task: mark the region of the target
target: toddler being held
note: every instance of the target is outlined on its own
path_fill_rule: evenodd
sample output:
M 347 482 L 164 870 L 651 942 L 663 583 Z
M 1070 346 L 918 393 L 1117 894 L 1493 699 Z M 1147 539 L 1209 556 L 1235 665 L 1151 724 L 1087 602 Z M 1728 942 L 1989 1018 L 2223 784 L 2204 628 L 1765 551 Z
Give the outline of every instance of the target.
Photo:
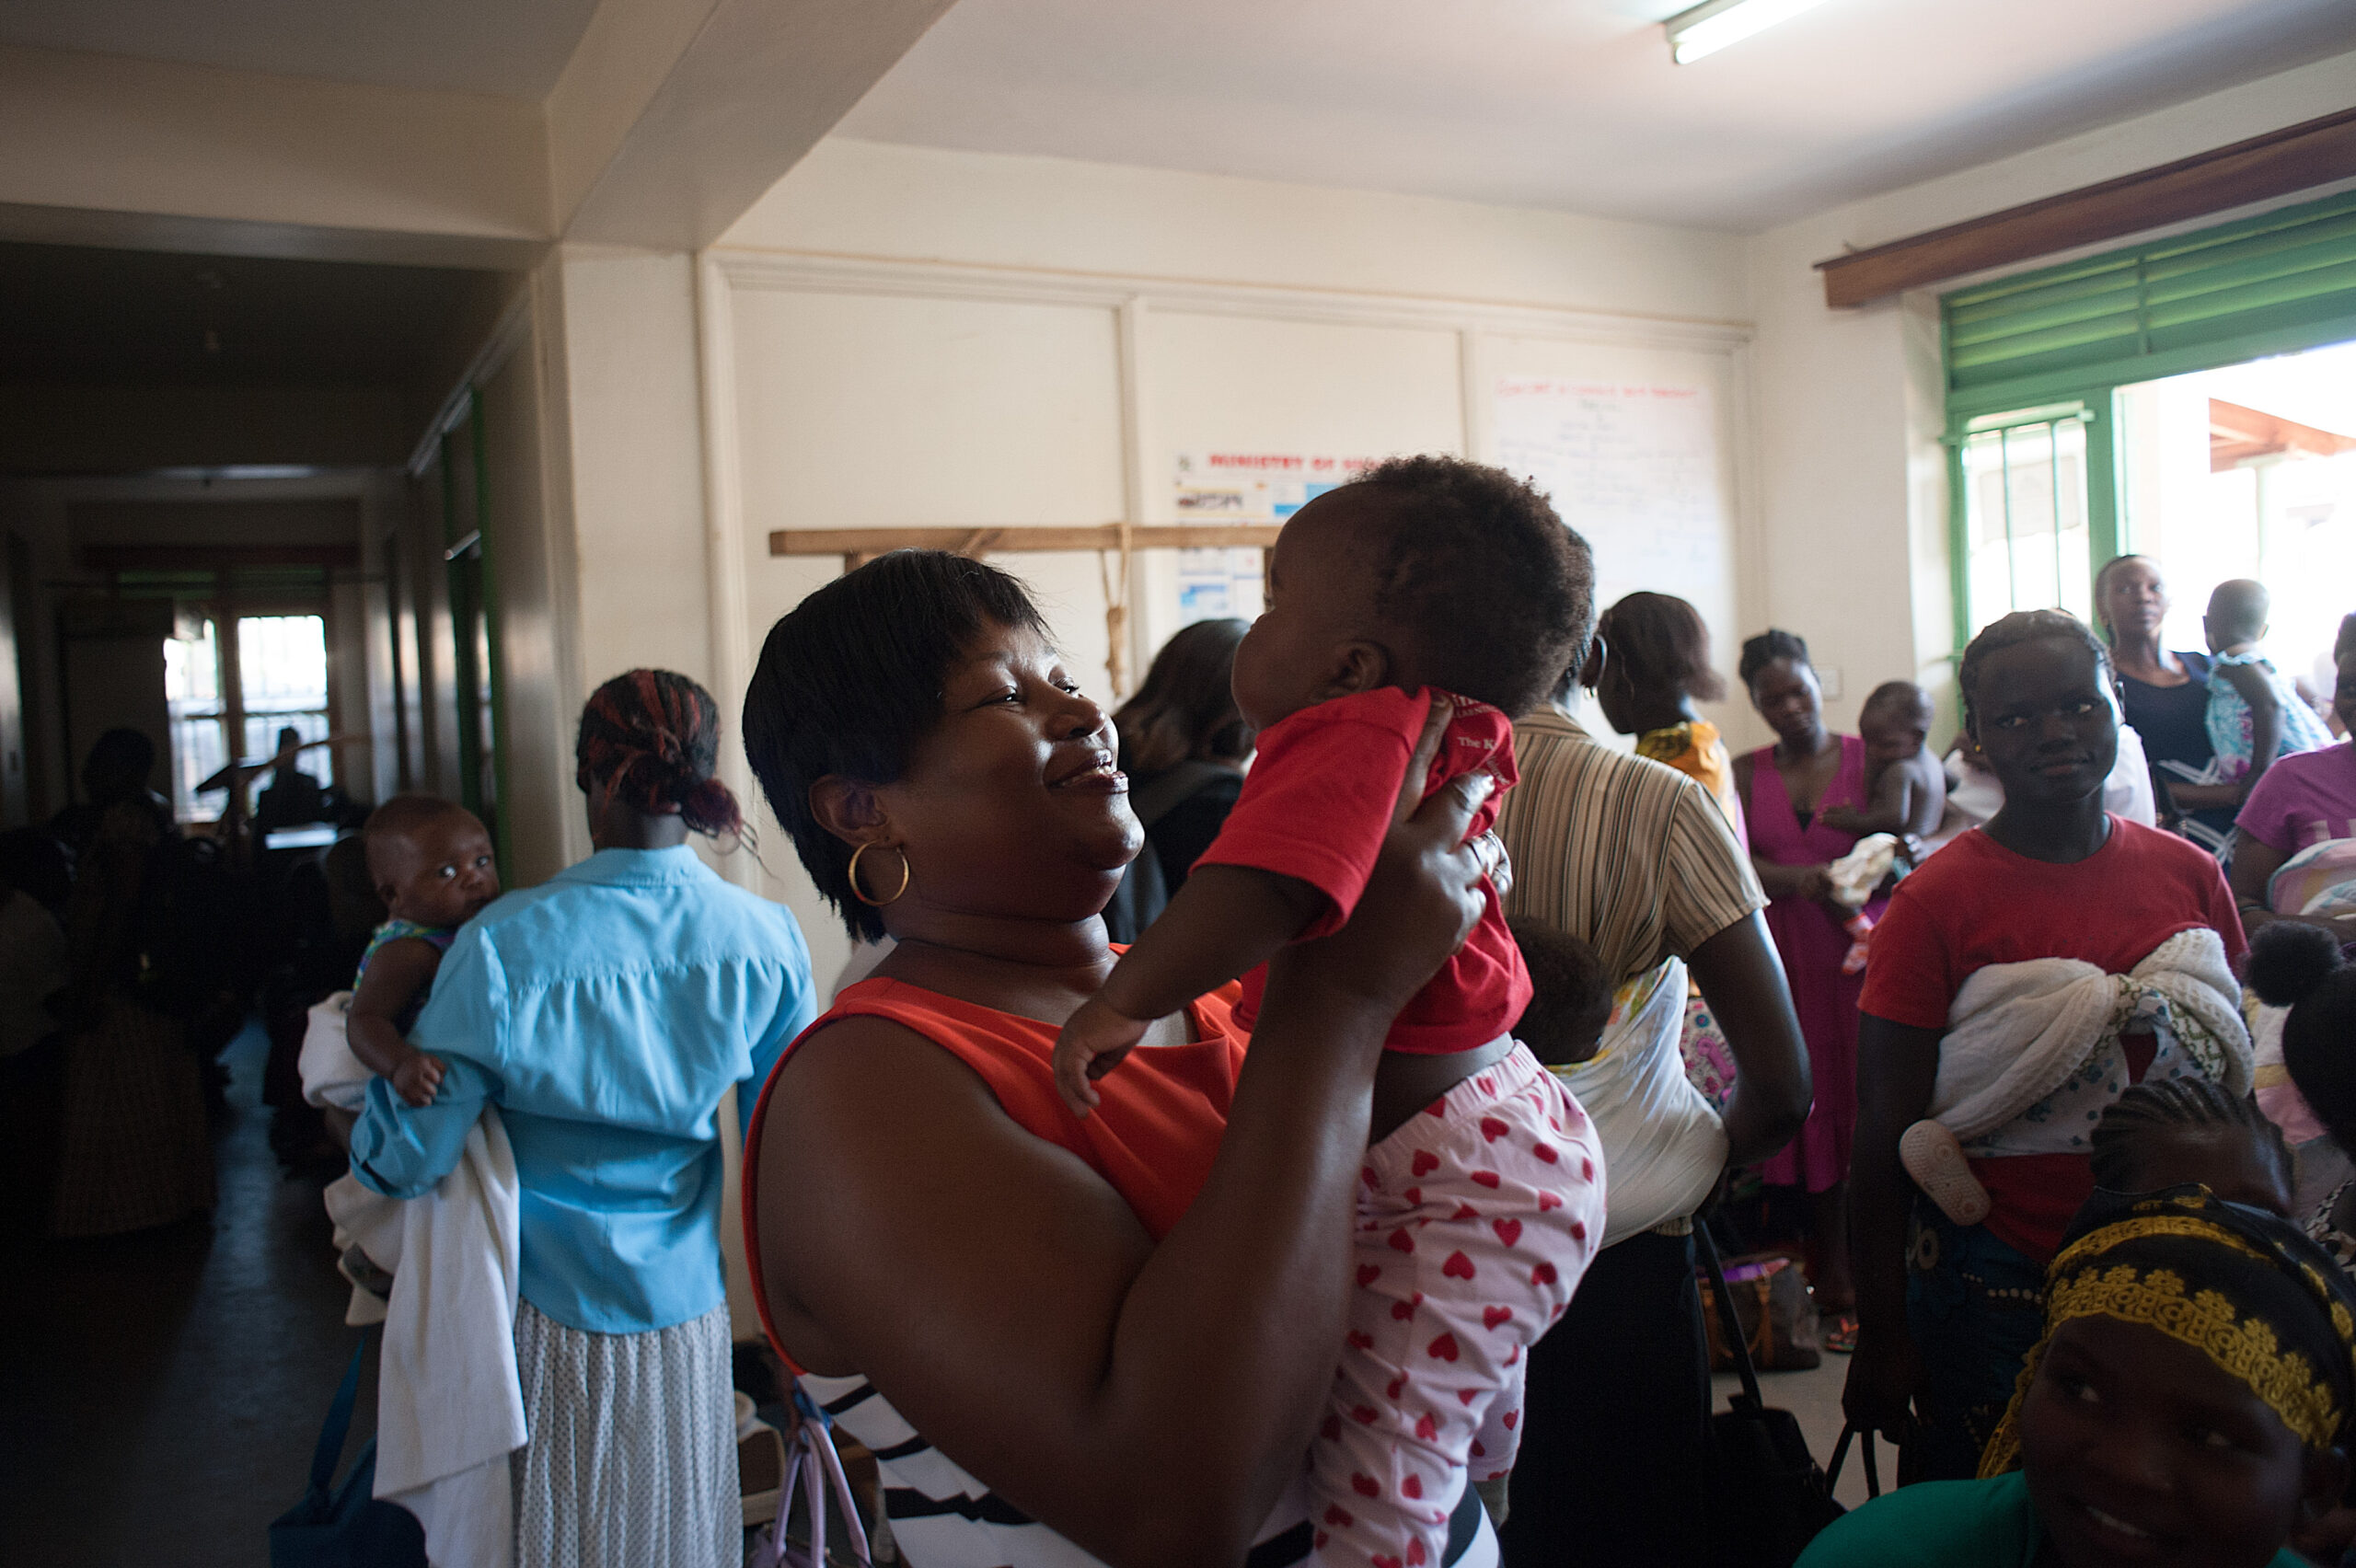
M 445 1069 L 440 1060 L 409 1044 L 404 1034 L 422 1007 L 441 962 L 460 926 L 499 895 L 500 884 L 488 832 L 475 814 L 452 802 L 424 795 L 401 795 L 388 801 L 370 814 L 364 830 L 369 875 L 390 917 L 375 929 L 363 957 L 345 1020 L 347 1041 L 354 1055 L 372 1071 L 389 1080 L 407 1103 L 421 1107 L 433 1104 Z
M 1495 780 L 1471 831 L 1485 832 L 1514 774 L 1511 717 L 1536 706 L 1581 654 L 1576 633 L 1591 620 L 1592 570 L 1585 548 L 1538 494 L 1503 472 L 1447 457 L 1399 458 L 1312 501 L 1286 524 L 1271 560 L 1267 607 L 1236 650 L 1232 681 L 1239 709 L 1259 730 L 1257 759 L 1224 826 L 1178 894 L 1061 1032 L 1054 1057 L 1058 1087 L 1078 1115 L 1096 1101 L 1090 1080 L 1114 1068 L 1152 1021 L 1242 976 L 1235 1022 L 1248 1029 L 1256 1016 L 1266 961 L 1287 943 L 1329 933 L 1348 921 L 1387 831 L 1404 775 L 1435 704 L 1450 708 L 1438 757 L 1420 782 L 1424 796 L 1472 773 Z M 1333 1402 L 1311 1457 L 1311 1513 L 1321 1539 L 1346 1541 L 1354 1562 L 1439 1562 L 1450 1510 L 1468 1482 L 1502 1477 L 1513 1460 L 1525 1350 L 1561 1312 L 1603 1232 L 1600 1146 L 1576 1101 L 1510 1033 L 1531 996 L 1530 977 L 1491 887 L 1476 930 L 1392 1023 L 1375 1081 L 1373 1115 L 1356 1219 L 1356 1284 Z

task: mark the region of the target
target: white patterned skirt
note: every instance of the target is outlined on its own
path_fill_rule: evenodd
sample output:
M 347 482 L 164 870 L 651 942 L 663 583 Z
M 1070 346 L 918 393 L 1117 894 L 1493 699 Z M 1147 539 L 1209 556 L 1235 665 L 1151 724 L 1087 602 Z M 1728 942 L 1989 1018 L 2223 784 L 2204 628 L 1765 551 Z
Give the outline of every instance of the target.
M 725 1306 L 673 1327 L 631 1334 L 601 1334 L 569 1328 L 519 1301 L 515 1330 L 517 1362 L 529 1439 L 512 1458 L 518 1568 L 739 1568 L 743 1556 L 728 1312 Z

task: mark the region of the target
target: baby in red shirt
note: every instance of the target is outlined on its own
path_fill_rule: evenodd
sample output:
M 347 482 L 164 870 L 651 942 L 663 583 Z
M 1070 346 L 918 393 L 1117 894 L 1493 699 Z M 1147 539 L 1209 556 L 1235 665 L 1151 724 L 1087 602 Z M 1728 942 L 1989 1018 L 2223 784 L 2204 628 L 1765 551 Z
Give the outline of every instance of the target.
M 1332 932 L 1348 920 L 1373 866 L 1432 702 L 1454 706 L 1425 795 L 1470 772 L 1496 780 L 1472 829 L 1485 832 L 1514 774 L 1510 716 L 1537 706 L 1577 657 L 1592 608 L 1588 553 L 1541 496 L 1502 471 L 1444 457 L 1397 459 L 1307 504 L 1282 530 L 1269 573 L 1267 608 L 1237 649 L 1233 679 L 1238 707 L 1260 730 L 1258 756 L 1223 830 L 1172 902 L 1061 1032 L 1054 1059 L 1059 1090 L 1080 1116 L 1096 1100 L 1089 1080 L 1113 1068 L 1153 1020 L 1241 976 L 1238 1023 L 1255 1018 L 1266 960 L 1286 943 Z M 1510 1033 L 1531 993 L 1519 953 L 1490 887 L 1484 917 L 1468 940 L 1392 1024 L 1376 1081 L 1374 1124 L 1359 1197 L 1352 1325 L 1310 1477 L 1321 1549 L 1337 1537 L 1374 1565 L 1439 1563 L 1449 1514 L 1468 1480 L 1502 1477 L 1517 1446 L 1523 1352 L 1562 1310 L 1602 1233 L 1602 1165 L 1596 1139 L 1577 1104 Z

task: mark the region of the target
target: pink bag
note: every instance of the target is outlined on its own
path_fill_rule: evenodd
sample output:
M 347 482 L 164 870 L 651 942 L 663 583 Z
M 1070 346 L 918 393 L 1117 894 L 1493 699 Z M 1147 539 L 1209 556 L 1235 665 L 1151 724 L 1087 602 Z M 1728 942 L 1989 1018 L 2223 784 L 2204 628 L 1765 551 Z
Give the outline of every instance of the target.
M 850 1559 L 860 1568 L 872 1568 L 870 1548 L 852 1493 L 831 1437 L 831 1419 L 795 1382 L 791 1399 L 798 1418 L 788 1438 L 776 1517 L 757 1539 L 746 1568 L 827 1568 L 827 1506 L 829 1495 L 848 1528 Z M 798 1490 L 805 1505 L 807 1522 L 807 1544 L 791 1540 L 787 1530 Z

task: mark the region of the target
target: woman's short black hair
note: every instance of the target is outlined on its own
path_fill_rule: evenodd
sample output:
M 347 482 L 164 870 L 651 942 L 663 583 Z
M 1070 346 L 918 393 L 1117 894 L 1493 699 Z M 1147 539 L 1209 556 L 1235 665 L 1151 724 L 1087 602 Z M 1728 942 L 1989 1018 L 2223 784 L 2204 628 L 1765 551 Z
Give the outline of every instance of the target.
M 911 549 L 889 552 L 819 589 L 773 625 L 745 697 L 743 731 L 747 757 L 775 815 L 792 838 L 805 870 L 855 939 L 880 940 L 886 932 L 877 911 L 853 897 L 849 871 L 852 849 L 816 821 L 808 800 L 812 784 L 832 774 L 880 785 L 900 778 L 917 744 L 941 718 L 945 677 L 959 655 L 990 625 L 1023 628 L 1046 635 L 1045 621 L 1019 580 L 983 562 L 946 552 Z
M 1772 628 L 1767 631 L 1748 640 L 1743 643 L 1738 672 L 1745 686 L 1749 687 L 1768 665 L 1779 660 L 1788 660 L 1798 665 L 1813 668 L 1807 644 L 1798 635 Z
M 1962 703 L 1965 731 L 1975 735 L 1978 683 L 1988 657 L 2005 649 L 2042 640 L 2063 641 L 2085 649 L 2094 657 L 2098 674 L 2115 682 L 2109 648 L 2075 617 L 2057 608 L 2012 612 L 1983 628 L 1968 646 L 1959 665 L 1958 682 Z
M 1249 626 L 1239 618 L 1200 620 L 1180 629 L 1157 651 L 1140 688 L 1114 715 L 1127 769 L 1141 779 L 1189 760 L 1240 759 L 1251 753 L 1255 731 L 1242 715 L 1231 692 L 1234 654 Z
M 1633 687 L 1670 692 L 1708 702 L 1725 697 L 1725 683 L 1711 666 L 1708 631 L 1697 610 L 1681 597 L 1643 590 L 1626 595 L 1605 610 L 1597 622 L 1597 631 L 1604 639 L 1607 658 L 1623 663 Z

